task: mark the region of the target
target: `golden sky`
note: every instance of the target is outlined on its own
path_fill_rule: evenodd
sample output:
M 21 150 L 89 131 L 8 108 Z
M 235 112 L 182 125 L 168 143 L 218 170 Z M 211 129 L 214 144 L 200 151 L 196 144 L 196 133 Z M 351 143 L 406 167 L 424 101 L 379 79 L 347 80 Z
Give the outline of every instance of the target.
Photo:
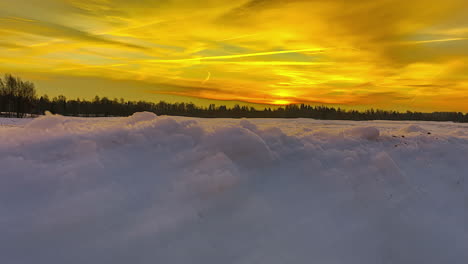
M 63 94 L 71 98 L 90 98 L 96 95 L 132 99 L 186 101 L 204 104 L 217 100 L 236 101 L 260 104 L 284 104 L 293 103 L 326 104 L 361 109 L 369 107 L 400 110 L 443 111 L 468 111 L 468 0 L 332 0 L 328 1 L 308 0 L 203 0 L 0 0 L 0 72 L 14 73 L 35 82 L 40 93 Z

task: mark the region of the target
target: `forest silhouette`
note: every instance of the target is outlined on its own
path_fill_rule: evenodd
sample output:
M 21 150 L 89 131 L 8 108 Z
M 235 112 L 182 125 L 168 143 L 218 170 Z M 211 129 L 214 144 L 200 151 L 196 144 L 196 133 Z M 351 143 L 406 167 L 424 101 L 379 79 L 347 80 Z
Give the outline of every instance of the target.
M 68 99 L 62 95 L 50 99 L 46 94 L 38 98 L 34 83 L 24 80 L 7 73 L 0 81 L 0 115 L 6 117 L 27 117 L 41 115 L 48 111 L 52 113 L 68 116 L 93 117 L 128 116 L 136 112 L 148 111 L 160 115 L 168 115 L 194 117 L 216 118 L 309 118 L 327 120 L 405 120 L 438 121 L 468 122 L 468 113 L 454 112 L 436 112 L 428 113 L 408 111 L 404 112 L 370 109 L 365 111 L 349 110 L 325 106 L 315 106 L 303 104 L 293 104 L 275 108 L 267 107 L 261 110 L 252 107 L 237 105 L 230 107 L 223 105 L 218 106 L 214 104 L 205 107 L 196 105 L 192 103 L 169 103 L 162 101 L 157 103 L 144 101 L 130 101 L 122 99 L 111 99 L 104 97 L 95 96 L 93 100 Z

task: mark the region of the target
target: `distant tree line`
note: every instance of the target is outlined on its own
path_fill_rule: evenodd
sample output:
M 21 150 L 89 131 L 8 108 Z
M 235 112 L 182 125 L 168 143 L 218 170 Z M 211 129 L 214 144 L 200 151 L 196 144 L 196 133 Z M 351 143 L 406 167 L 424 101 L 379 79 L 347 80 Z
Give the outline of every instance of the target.
M 26 113 L 30 113 L 34 111 L 35 102 L 37 100 L 35 87 L 33 83 L 26 81 L 21 80 L 19 77 L 16 77 L 6 74 L 2 80 L 0 77 L 0 112 L 7 113 L 11 116 L 13 114 L 17 117 L 23 117 Z
M 172 115 L 194 117 L 219 118 L 308 118 L 330 120 L 406 120 L 441 121 L 468 122 L 468 115 L 460 112 L 440 112 L 426 113 L 409 111 L 405 112 L 378 110 L 371 109 L 364 111 L 348 110 L 324 106 L 314 106 L 302 104 L 292 104 L 274 109 L 268 108 L 261 110 L 252 107 L 236 105 L 232 108 L 224 105 L 218 106 L 211 104 L 206 107 L 197 106 L 192 103 L 169 103 L 162 101 L 157 103 L 142 101 L 129 101 L 122 99 L 110 99 L 106 97 L 101 98 L 97 96 L 92 100 L 68 99 L 62 95 L 51 99 L 46 95 L 38 97 L 33 83 L 21 79 L 7 74 L 0 81 L 0 112 L 2 116 L 13 117 L 20 117 L 40 115 L 47 111 L 57 114 L 68 116 L 93 117 L 128 116 L 136 112 L 146 111 L 153 112 L 158 115 Z

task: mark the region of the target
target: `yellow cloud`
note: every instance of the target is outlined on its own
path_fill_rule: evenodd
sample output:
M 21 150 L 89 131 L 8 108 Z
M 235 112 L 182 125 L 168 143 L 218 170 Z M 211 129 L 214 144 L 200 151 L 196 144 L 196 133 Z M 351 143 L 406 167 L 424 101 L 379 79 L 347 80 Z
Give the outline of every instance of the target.
M 363 1 L 245 0 L 238 1 L 216 0 L 199 1 L 193 0 L 144 0 L 138 1 L 116 0 L 28 0 L 28 1 L 0 1 L 0 70 L 30 76 L 39 82 L 38 88 L 42 93 L 76 95 L 76 88 L 67 88 L 64 79 L 74 83 L 79 78 L 89 80 L 80 97 L 91 97 L 103 90 L 112 93 L 99 95 L 147 99 L 150 91 L 165 99 L 170 98 L 193 100 L 200 98 L 211 100 L 237 100 L 251 103 L 272 104 L 305 103 L 330 104 L 352 108 L 375 108 L 441 111 L 449 110 L 468 111 L 465 95 L 468 91 L 468 52 L 466 48 L 468 41 L 468 2 L 463 0 Z M 48 76 L 44 81 L 37 76 Z M 108 89 L 101 88 L 104 82 Z

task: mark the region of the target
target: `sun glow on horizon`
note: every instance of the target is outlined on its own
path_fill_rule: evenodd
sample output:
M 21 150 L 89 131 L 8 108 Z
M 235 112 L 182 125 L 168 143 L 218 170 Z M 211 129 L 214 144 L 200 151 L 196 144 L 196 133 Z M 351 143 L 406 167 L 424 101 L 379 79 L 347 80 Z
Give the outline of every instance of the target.
M 286 105 L 291 104 L 291 102 L 286 100 L 274 100 L 272 104 L 275 105 Z
M 468 111 L 468 16 L 468 2 L 461 0 L 417 0 L 409 2 L 401 0 L 379 1 L 368 0 L 354 1 L 315 1 L 243 0 L 239 1 L 213 0 L 201 2 L 193 0 L 155 1 L 97 0 L 28 0 L 28 1 L 0 1 L 0 72 L 19 74 L 38 83 L 39 92 L 55 95 L 60 93 L 70 97 L 91 97 L 95 94 L 133 99 L 189 101 L 198 97 L 204 105 L 216 100 L 237 101 L 259 104 L 282 105 L 294 103 L 323 104 L 357 108 L 380 108 L 400 110 L 447 111 Z

